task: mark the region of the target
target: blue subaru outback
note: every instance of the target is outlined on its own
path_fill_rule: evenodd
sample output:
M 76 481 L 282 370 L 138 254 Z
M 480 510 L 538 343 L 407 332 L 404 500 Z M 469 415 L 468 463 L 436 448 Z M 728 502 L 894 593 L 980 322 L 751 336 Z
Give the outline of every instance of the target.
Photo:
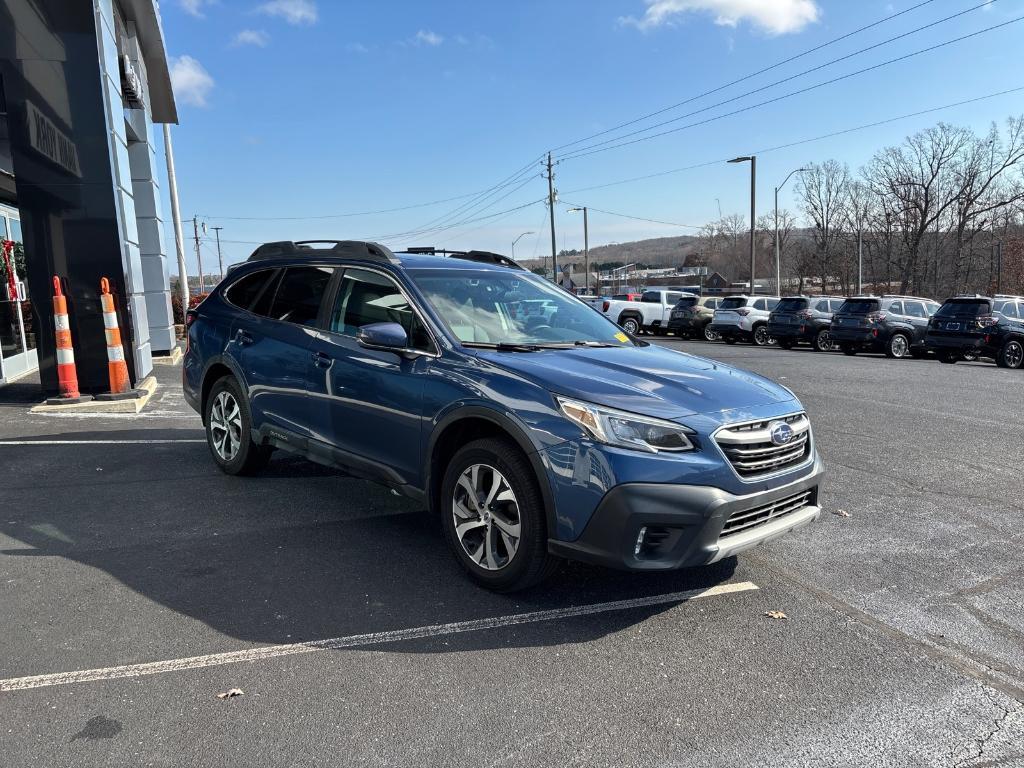
M 564 558 L 634 570 L 662 570 L 713 563 L 817 519 L 822 468 L 807 415 L 790 390 L 758 375 L 635 339 L 575 297 L 496 253 L 394 253 L 379 244 L 351 241 L 269 243 L 260 247 L 189 314 L 183 383 L 186 400 L 202 415 L 213 459 L 227 474 L 251 474 L 263 467 L 274 450 L 288 451 L 389 486 L 437 513 L 454 554 L 472 578 L 489 588 L 508 591 L 538 583 Z

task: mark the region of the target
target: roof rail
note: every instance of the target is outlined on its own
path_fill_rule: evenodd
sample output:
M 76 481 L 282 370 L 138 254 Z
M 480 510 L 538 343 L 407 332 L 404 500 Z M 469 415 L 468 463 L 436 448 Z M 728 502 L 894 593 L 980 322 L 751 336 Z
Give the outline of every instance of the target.
M 406 247 L 405 252 L 410 254 L 433 255 L 439 255 L 511 268 L 519 270 L 525 270 L 525 268 L 517 262 L 506 256 L 491 252 L 474 250 L 466 251 L 451 251 L 430 246 Z
M 300 255 L 305 256 L 321 256 L 326 255 L 397 263 L 393 253 L 386 247 L 379 243 L 349 240 L 306 240 L 304 241 L 279 241 L 265 243 L 257 247 L 249 257 L 249 261 Z M 330 247 L 314 247 L 324 245 Z

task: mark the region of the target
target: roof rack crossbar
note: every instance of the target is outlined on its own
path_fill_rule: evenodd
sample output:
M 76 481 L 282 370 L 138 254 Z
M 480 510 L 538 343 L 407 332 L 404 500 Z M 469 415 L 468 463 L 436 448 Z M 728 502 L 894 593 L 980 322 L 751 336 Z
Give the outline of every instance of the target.
M 265 243 L 257 247 L 249 257 L 249 261 L 253 261 L 279 257 L 302 255 L 306 256 L 326 254 L 393 263 L 397 263 L 395 256 L 389 249 L 379 243 L 350 240 L 305 240 L 303 241 L 279 241 Z M 329 248 L 316 248 L 317 245 L 329 245 Z

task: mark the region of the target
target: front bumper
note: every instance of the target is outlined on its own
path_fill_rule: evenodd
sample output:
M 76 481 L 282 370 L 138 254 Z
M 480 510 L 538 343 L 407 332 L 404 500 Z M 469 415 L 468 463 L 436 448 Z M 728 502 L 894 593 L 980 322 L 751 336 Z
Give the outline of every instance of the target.
M 734 555 L 808 524 L 820 516 L 819 489 L 823 473 L 821 458 L 815 455 L 813 470 L 796 480 L 765 491 L 743 495 L 736 495 L 709 486 L 647 483 L 627 483 L 612 488 L 605 496 L 580 536 L 573 542 L 549 540 L 549 551 L 561 557 L 627 570 L 661 571 L 709 564 Z M 767 516 L 764 521 L 723 536 L 723 530 L 731 515 L 779 505 L 791 499 L 800 499 L 800 506 L 776 517 Z M 639 556 L 635 552 L 640 533 L 645 527 L 647 531 Z M 656 547 L 650 544 L 656 538 Z

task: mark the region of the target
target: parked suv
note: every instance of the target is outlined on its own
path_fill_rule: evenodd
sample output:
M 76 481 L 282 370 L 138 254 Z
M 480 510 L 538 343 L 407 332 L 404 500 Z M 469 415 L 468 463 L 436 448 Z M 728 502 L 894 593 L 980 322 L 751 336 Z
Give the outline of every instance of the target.
M 860 296 L 847 299 L 834 315 L 830 332 L 832 340 L 846 355 L 855 355 L 859 351 L 882 352 L 892 358 L 921 357 L 926 351 L 925 340 L 929 319 L 941 306 L 935 301 L 926 298 L 907 296 L 886 295 L 882 296 Z
M 954 297 L 946 301 L 930 321 L 925 343 L 943 362 L 954 363 L 962 359 L 974 359 L 979 356 L 992 357 L 1000 367 L 1021 368 L 1024 364 L 1024 297 L 1000 295 L 994 298 L 975 295 Z
M 712 563 L 806 524 L 819 516 L 819 485 L 823 471 L 805 410 L 788 389 L 760 376 L 631 338 L 577 298 L 499 255 L 471 252 L 452 257 L 392 252 L 372 242 L 264 244 L 187 316 L 187 349 L 182 370 L 185 399 L 202 415 L 213 460 L 226 474 L 250 474 L 265 465 L 274 449 L 295 453 L 383 484 L 435 511 L 456 559 L 477 582 L 499 591 L 521 588 L 544 579 L 562 556 L 632 570 L 655 571 Z M 542 318 L 511 311 L 523 302 L 550 301 L 555 310 Z
M 833 313 L 844 303 L 845 299 L 825 296 L 791 296 L 782 298 L 768 318 L 768 331 L 782 349 L 790 349 L 798 343 L 807 342 L 817 351 L 832 351 L 833 345 L 830 334 Z
M 719 337 L 710 330 L 709 325 L 714 315 L 714 311 L 722 299 L 711 297 L 701 297 L 690 295 L 683 295 L 672 309 L 667 326 L 668 331 L 683 338 L 702 337 L 708 341 L 715 341 Z
M 768 321 L 770 313 L 779 304 L 779 297 L 763 296 L 748 296 L 744 294 L 725 297 L 715 310 L 709 329 L 729 344 L 734 344 L 739 340 L 746 340 L 758 346 L 766 346 L 773 341 L 768 329 Z

